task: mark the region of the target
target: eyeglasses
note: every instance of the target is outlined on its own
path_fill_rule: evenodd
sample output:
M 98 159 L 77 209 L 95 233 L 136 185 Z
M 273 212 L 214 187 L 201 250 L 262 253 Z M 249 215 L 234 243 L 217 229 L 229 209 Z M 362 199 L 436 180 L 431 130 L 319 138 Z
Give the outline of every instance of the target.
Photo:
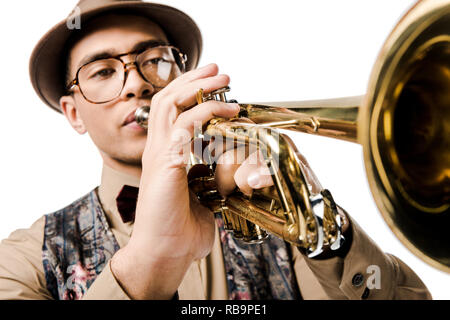
M 159 89 L 163 88 L 180 75 L 185 72 L 185 64 L 187 60 L 187 56 L 179 51 L 176 47 L 170 46 L 156 46 L 141 52 L 132 52 L 118 55 L 113 57 L 96 60 L 80 67 L 77 72 L 76 77 L 67 87 L 68 92 L 72 91 L 75 86 L 79 87 L 81 93 L 86 100 L 92 103 L 99 104 L 108 102 L 113 100 L 120 96 L 127 80 L 128 70 L 131 66 L 135 66 L 137 70 L 144 80 L 150 83 L 154 88 Z M 136 54 L 134 62 L 125 63 L 120 57 Z

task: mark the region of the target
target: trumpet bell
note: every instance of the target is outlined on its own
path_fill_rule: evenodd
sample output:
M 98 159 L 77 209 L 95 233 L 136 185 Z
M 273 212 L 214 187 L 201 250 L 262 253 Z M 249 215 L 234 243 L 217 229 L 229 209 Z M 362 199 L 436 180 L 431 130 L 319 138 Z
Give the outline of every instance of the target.
M 363 147 L 367 176 L 375 201 L 388 225 L 405 246 L 426 262 L 443 271 L 450 272 L 450 239 L 447 235 L 450 224 L 450 3 L 446 1 L 423 1 L 416 4 L 400 22 L 387 40 L 374 67 L 358 121 L 358 138 Z

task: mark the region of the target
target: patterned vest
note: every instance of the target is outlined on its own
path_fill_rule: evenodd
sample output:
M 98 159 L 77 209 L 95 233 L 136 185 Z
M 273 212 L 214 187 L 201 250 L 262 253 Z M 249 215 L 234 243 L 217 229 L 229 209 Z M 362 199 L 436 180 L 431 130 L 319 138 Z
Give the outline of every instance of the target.
M 81 299 L 115 253 L 120 248 L 108 224 L 97 194 L 97 189 L 95 189 L 65 208 L 46 216 L 43 247 L 43 265 L 48 289 L 55 299 L 66 300 L 72 300 Z M 223 222 L 217 217 L 225 264 L 230 299 L 298 299 L 300 296 L 285 243 L 276 237 L 272 237 L 262 246 L 241 244 L 234 240 L 223 229 Z

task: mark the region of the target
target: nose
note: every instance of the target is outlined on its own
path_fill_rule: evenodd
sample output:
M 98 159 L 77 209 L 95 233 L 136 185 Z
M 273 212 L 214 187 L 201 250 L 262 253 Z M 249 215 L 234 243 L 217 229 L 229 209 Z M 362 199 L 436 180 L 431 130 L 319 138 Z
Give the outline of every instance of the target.
M 137 69 L 135 63 L 129 63 L 125 65 L 126 71 L 126 75 L 125 84 L 121 94 L 121 99 L 126 100 L 130 99 L 134 97 L 141 98 L 149 98 L 154 94 L 155 90 L 151 83 L 147 82 L 140 74 Z

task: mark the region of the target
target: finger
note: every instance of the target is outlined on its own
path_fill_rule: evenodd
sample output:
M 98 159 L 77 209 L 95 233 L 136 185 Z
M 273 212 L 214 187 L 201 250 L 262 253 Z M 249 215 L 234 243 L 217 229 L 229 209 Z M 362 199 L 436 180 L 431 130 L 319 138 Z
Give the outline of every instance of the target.
M 193 81 L 197 79 L 205 78 L 217 75 L 219 71 L 217 64 L 212 63 L 202 67 L 189 71 L 183 74 L 177 78 L 172 81 L 167 87 L 177 86 L 181 84 L 182 83 L 187 83 Z
M 183 86 L 176 86 L 169 90 L 164 89 L 153 97 L 151 107 L 149 118 L 149 126 L 156 132 L 160 133 L 167 132 L 174 124 L 179 116 L 184 110 L 189 109 L 196 105 L 196 95 L 199 88 L 206 88 L 203 90 L 211 92 L 228 85 L 230 81 L 229 77 L 225 75 L 219 75 L 203 79 L 198 79 L 194 82 L 188 83 Z
M 240 109 L 239 105 L 232 103 L 233 104 L 216 101 L 208 101 L 180 114 L 173 127 L 174 130 L 184 130 L 188 132 L 191 138 L 193 137 L 195 127 L 200 128 L 207 122 L 214 118 L 218 117 L 229 118 L 233 117 L 237 115 Z
M 234 179 L 234 175 L 240 166 L 246 159 L 245 155 L 245 151 L 243 147 L 234 149 L 225 152 L 218 158 L 215 173 L 215 179 L 217 186 L 218 190 L 222 196 L 226 196 L 233 192 L 237 185 Z
M 223 137 L 217 136 L 213 136 L 210 140 L 207 147 L 213 159 L 218 159 L 219 162 L 224 153 L 230 150 L 239 150 L 239 159 L 237 158 L 235 159 L 240 161 L 235 163 L 242 164 L 244 160 L 248 157 L 250 153 L 255 151 L 254 145 L 244 144 L 236 140 L 233 136 Z M 230 119 L 230 122 L 237 123 L 243 123 L 254 124 L 254 122 L 247 118 L 243 117 L 238 118 Z M 239 128 L 239 124 L 237 124 L 237 128 Z M 229 156 L 225 159 L 230 159 Z
M 156 145 L 165 149 L 170 150 L 170 155 L 171 161 L 166 163 L 175 166 L 185 166 L 188 162 L 192 147 L 190 142 L 193 141 L 195 127 L 201 132 L 203 125 L 208 121 L 214 118 L 221 117 L 225 117 L 226 118 L 235 116 L 239 111 L 240 107 L 236 104 L 231 104 L 215 101 L 209 101 L 182 113 L 178 118 L 172 127 L 168 136 L 164 139 L 153 139 L 157 136 L 151 136 L 152 140 L 150 144 Z M 202 144 L 193 145 L 195 149 L 202 146 Z M 197 151 L 194 151 L 194 154 L 202 153 L 201 149 Z M 160 138 L 161 136 L 156 137 Z
M 199 89 L 201 88 L 206 92 L 210 92 L 226 86 L 230 83 L 230 78 L 226 75 L 218 75 L 202 79 L 198 79 L 192 82 L 186 83 L 171 87 L 170 89 L 167 87 L 154 96 L 152 101 L 150 115 L 150 121 L 154 120 L 165 123 L 164 119 L 172 117 L 172 121 L 174 122 L 180 113 L 196 105 L 197 101 L 196 97 Z
M 251 195 L 254 189 L 258 189 L 274 185 L 273 183 L 269 168 L 268 168 L 260 151 L 256 152 L 252 153 L 236 171 L 234 177 L 235 182 L 238 188 L 245 194 L 249 196 Z
M 199 79 L 186 83 L 181 86 L 177 87 L 173 87 L 169 94 L 170 99 L 173 100 L 175 105 L 182 111 L 186 109 L 197 104 L 197 94 L 200 89 L 203 89 L 204 94 L 209 93 L 224 87 L 228 86 L 230 82 L 230 77 L 224 74 L 220 74 L 206 78 Z

